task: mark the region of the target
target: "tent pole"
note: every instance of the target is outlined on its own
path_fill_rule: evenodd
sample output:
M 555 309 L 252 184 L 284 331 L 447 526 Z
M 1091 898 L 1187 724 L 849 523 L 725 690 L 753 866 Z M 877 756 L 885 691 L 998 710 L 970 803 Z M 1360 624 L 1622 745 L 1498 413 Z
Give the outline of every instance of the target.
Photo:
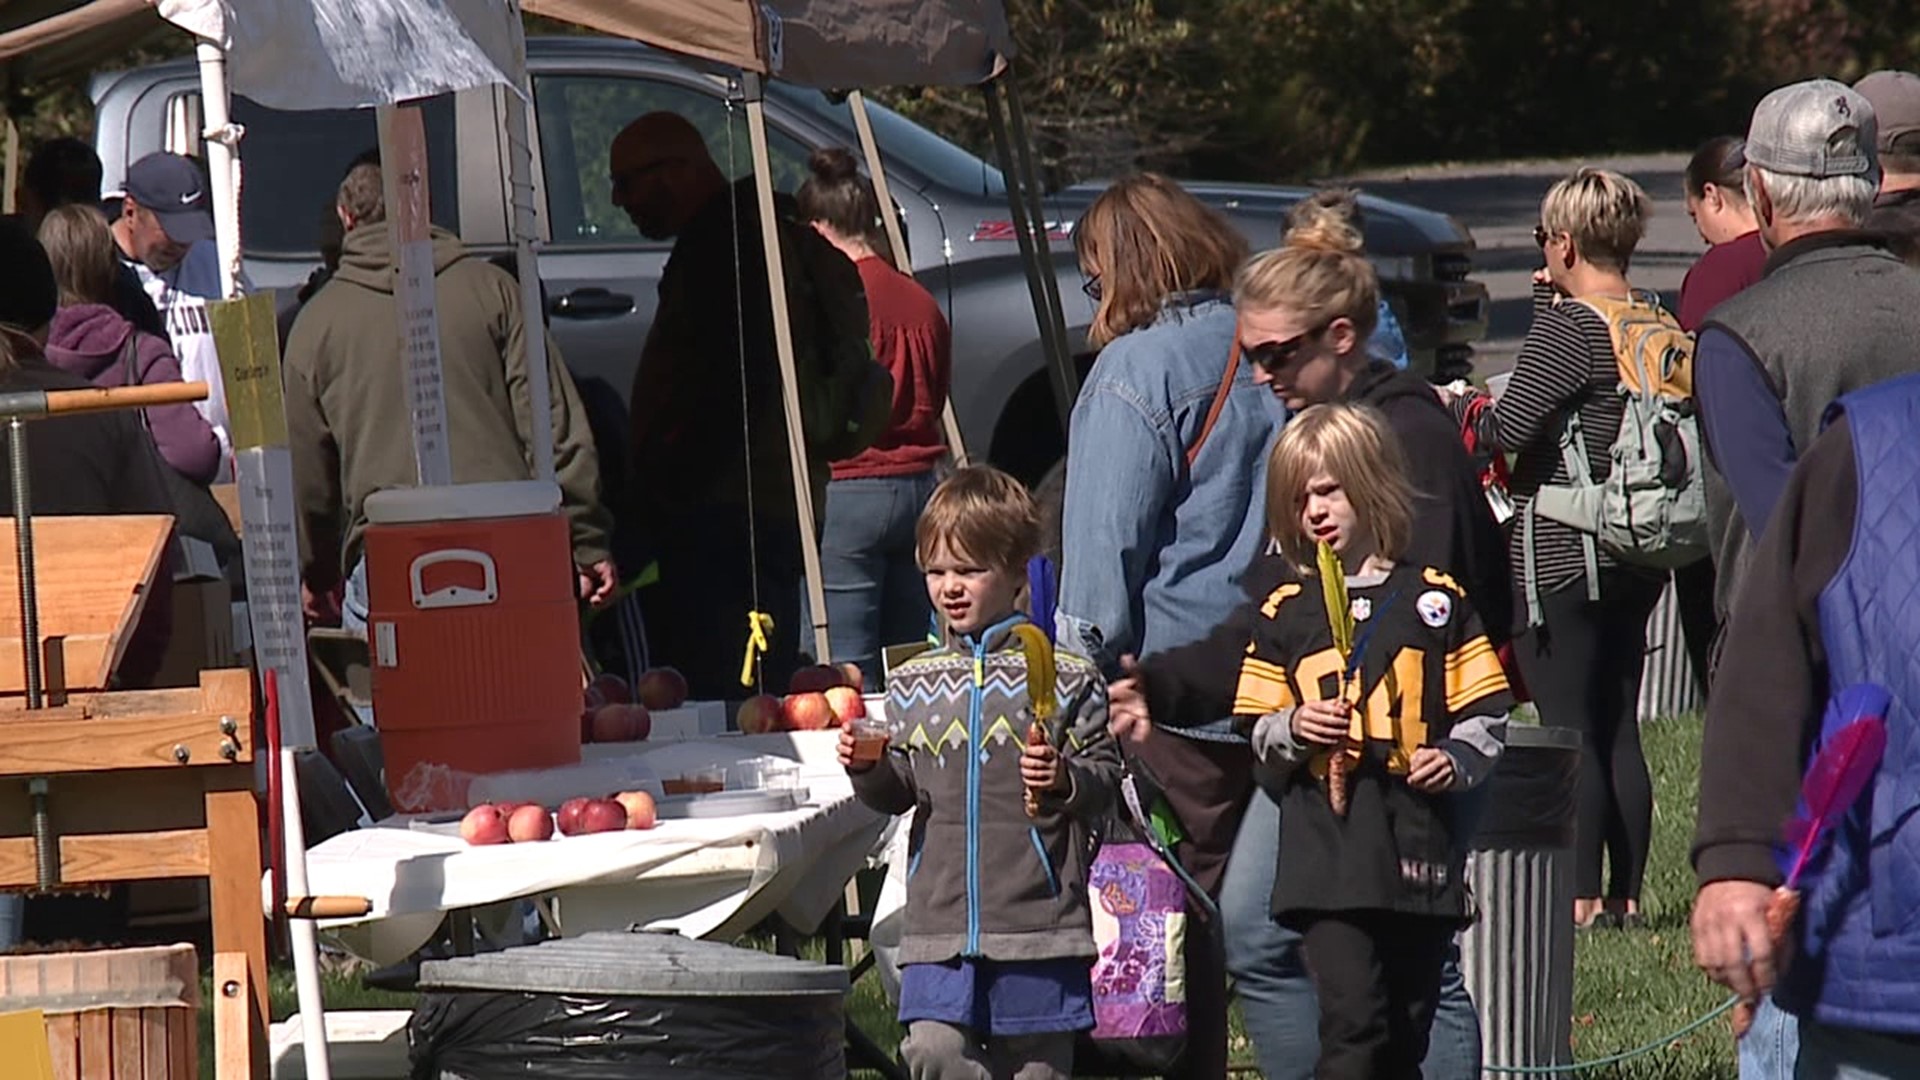
M 1035 160 L 1021 96 L 1009 68 L 1002 78 L 1010 124 L 1011 141 L 1022 176 L 1021 188 L 1029 203 L 1029 222 L 1033 232 L 1034 259 L 1039 269 L 1038 277 L 1046 297 L 1045 317 L 1050 319 L 1064 364 L 1064 379 L 1076 400 L 1079 387 L 1078 373 L 1071 360 L 1072 346 L 1068 341 L 1062 304 L 1050 249 L 1042 186 Z
M 201 104 L 221 286 L 221 297 L 231 298 L 237 295 L 241 256 L 239 204 L 240 168 L 237 148 L 243 130 L 231 123 L 229 92 L 225 53 L 219 45 L 206 39 L 198 39 L 196 49 L 201 85 Z
M 782 395 L 787 427 L 803 561 L 816 661 L 822 664 L 831 663 L 826 612 L 811 473 L 799 397 L 795 353 L 787 302 L 786 281 L 774 199 L 764 112 L 762 77 L 743 71 L 742 78 L 763 249 L 767 268 L 775 343 L 782 380 Z
M 881 212 L 881 216 L 896 267 L 905 275 L 913 276 L 912 263 L 902 232 L 882 160 L 872 128 L 863 92 L 856 90 L 849 94 L 849 104 Z M 947 443 L 956 465 L 963 468 L 970 463 L 950 395 L 944 403 L 942 420 Z
M 1055 337 L 1055 321 L 1050 314 L 1046 290 L 1040 279 L 1051 274 L 1051 268 L 1039 264 L 1027 218 L 1027 206 L 1020 192 L 1020 174 L 1011 142 L 999 81 L 995 79 L 983 84 L 981 88 L 996 152 L 1006 183 L 1009 208 L 1021 255 L 1043 349 L 1045 365 L 1051 380 L 1061 432 L 1066 433 L 1077 390 L 1077 375 L 1067 354 L 1064 339 Z
M 517 0 L 510 0 L 514 76 L 522 83 L 503 92 L 507 117 L 508 168 L 513 218 L 513 229 L 523 328 L 524 357 L 528 372 L 533 475 L 538 481 L 555 481 L 552 405 L 552 378 L 537 258 L 538 227 L 532 184 L 532 132 L 529 105 L 531 86 L 527 71 L 524 26 Z
M 0 192 L 0 213 L 13 214 L 19 211 L 16 199 L 19 179 L 19 137 L 18 126 L 12 117 L 8 116 L 5 121 L 5 141 L 4 190 Z

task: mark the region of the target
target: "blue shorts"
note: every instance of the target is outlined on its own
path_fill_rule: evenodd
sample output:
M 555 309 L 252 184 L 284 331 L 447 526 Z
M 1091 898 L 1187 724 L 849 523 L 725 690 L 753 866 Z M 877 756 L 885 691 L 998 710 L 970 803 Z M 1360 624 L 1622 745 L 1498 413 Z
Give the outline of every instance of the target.
M 906 964 L 902 970 L 898 1019 L 903 1025 L 918 1020 L 941 1021 L 970 1029 L 979 1036 L 1017 1036 L 1090 1030 L 1094 1025 L 1091 998 L 1091 968 L 1093 957 L 1028 961 L 998 962 L 982 958 L 959 958 L 941 963 Z

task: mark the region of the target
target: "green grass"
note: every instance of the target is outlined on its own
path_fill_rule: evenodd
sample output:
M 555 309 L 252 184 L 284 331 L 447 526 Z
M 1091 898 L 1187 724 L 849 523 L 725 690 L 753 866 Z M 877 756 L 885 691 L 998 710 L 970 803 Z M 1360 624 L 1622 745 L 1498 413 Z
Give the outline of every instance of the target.
M 1646 929 L 1584 933 L 1577 940 L 1574 1016 L 1574 1060 L 1590 1061 L 1657 1040 L 1716 1007 L 1726 996 L 1693 967 L 1687 922 L 1694 884 L 1688 860 L 1697 795 L 1700 728 L 1698 718 L 1680 718 L 1645 726 L 1643 734 L 1656 794 L 1653 846 L 1644 892 Z M 1613 1067 L 1577 1074 L 1586 1080 L 1719 1080 L 1736 1076 L 1732 1042 L 1724 1019 L 1652 1053 Z M 903 1034 L 876 978 L 869 976 L 855 985 L 848 1004 L 851 1017 L 885 1049 L 893 1050 Z M 410 1008 L 413 998 L 364 988 L 353 970 L 343 969 L 327 973 L 322 984 L 329 1009 Z M 296 1011 L 291 971 L 275 969 L 271 981 L 273 1017 L 278 1021 Z M 1233 1062 L 1252 1076 L 1252 1053 L 1236 1012 L 1230 1033 Z M 817 960 L 824 954 L 820 941 L 807 942 L 804 953 Z M 210 1018 L 203 1012 L 203 1045 L 210 1049 Z
M 1695 886 L 1688 856 L 1697 805 L 1700 721 L 1694 717 L 1665 720 L 1642 727 L 1643 739 L 1656 795 L 1653 843 L 1642 896 L 1648 924 L 1644 930 L 1588 932 L 1577 939 L 1574 1020 L 1574 1059 L 1592 1060 L 1653 1041 L 1711 1010 L 1726 998 L 1725 991 L 1708 982 L 1693 964 L 1688 921 Z M 1610 1069 L 1581 1074 L 1607 1080 L 1717 1080 L 1736 1076 L 1733 1042 L 1726 1022 L 1717 1021 L 1664 1049 Z

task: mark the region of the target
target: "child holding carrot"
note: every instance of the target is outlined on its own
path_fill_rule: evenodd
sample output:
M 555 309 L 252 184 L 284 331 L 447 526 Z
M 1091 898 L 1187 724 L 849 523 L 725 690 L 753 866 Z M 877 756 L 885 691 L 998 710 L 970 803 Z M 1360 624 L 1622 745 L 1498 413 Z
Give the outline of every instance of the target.
M 1292 419 L 1269 456 L 1268 530 L 1300 575 L 1250 604 L 1203 642 L 1148 658 L 1109 692 L 1116 731 L 1151 723 L 1188 727 L 1231 713 L 1239 717 L 1257 756 L 1284 772 L 1280 846 L 1272 912 L 1278 921 L 1302 934 L 1321 1009 L 1318 1080 L 1417 1080 L 1425 1053 L 1448 943 L 1471 916 L 1462 879 L 1464 846 L 1453 834 L 1447 798 L 1486 779 L 1501 750 L 1500 734 L 1512 702 L 1501 666 L 1458 582 L 1438 570 L 1397 561 L 1409 539 L 1412 496 L 1398 442 L 1371 408 L 1320 404 Z
M 1053 653 L 1047 638 L 1017 610 L 1028 560 L 1040 548 L 1036 506 L 1022 484 L 996 469 L 960 469 L 936 488 L 918 522 L 916 544 L 930 599 L 945 629 L 945 643 L 894 668 L 887 677 L 890 744 L 878 763 L 855 760 L 852 732 L 842 732 L 839 755 L 862 802 L 890 815 L 915 809 L 901 963 L 900 1021 L 909 1029 L 901 1050 L 911 1076 L 1049 1080 L 1071 1076 L 1074 1032 L 1092 1028 L 1091 967 L 1095 952 L 1087 887 L 1088 824 L 1106 808 L 1119 771 L 1119 756 L 1106 730 L 1105 687 L 1095 667 L 1083 657 Z

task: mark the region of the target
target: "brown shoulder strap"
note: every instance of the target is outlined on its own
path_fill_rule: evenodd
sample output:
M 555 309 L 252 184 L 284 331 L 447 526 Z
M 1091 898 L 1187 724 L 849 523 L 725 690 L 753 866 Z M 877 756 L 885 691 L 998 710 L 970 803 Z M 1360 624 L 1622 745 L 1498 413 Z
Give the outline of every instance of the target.
M 1186 451 L 1186 464 L 1191 468 L 1223 410 L 1234 383 L 1240 358 L 1240 345 L 1236 334 L 1230 348 L 1228 360 L 1220 382 L 1199 432 Z

